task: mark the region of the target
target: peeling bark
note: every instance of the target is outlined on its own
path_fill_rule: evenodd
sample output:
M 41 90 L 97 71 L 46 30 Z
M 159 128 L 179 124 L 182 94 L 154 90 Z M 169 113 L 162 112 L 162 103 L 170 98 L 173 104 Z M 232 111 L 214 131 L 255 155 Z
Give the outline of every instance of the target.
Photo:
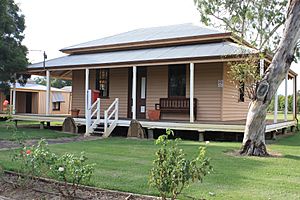
M 289 70 L 290 66 L 294 59 L 294 55 L 297 43 L 300 37 L 300 0 L 290 0 L 288 6 L 287 18 L 285 24 L 285 29 L 281 40 L 278 48 L 274 56 L 271 64 L 267 70 L 261 81 L 258 85 L 256 93 L 256 98 L 252 101 L 248 112 L 243 141 L 242 146 L 240 153 L 241 155 L 256 156 L 267 156 L 269 155 L 266 148 L 265 140 L 266 118 L 267 108 L 270 103 L 272 98 L 276 92 L 279 86 L 284 79 L 286 74 Z

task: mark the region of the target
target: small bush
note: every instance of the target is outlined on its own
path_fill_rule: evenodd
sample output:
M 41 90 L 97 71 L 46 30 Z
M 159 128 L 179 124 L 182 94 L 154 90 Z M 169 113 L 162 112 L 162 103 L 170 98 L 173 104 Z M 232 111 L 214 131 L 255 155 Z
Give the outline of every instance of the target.
M 31 147 L 24 146 L 19 152 L 15 155 L 13 160 L 18 161 L 20 164 L 20 169 L 24 176 L 23 183 L 29 186 L 29 180 L 33 180 L 34 175 L 35 176 L 39 177 L 44 175 L 48 172 L 49 168 L 50 165 L 53 164 L 56 158 L 56 155 L 50 152 L 48 148 L 47 143 L 43 139 L 38 142 L 38 144 Z
M 72 154 L 66 153 L 57 159 L 55 163 L 51 167 L 51 173 L 59 180 L 64 182 L 64 188 L 58 187 L 59 192 L 64 196 L 67 197 L 75 197 L 76 195 L 76 191 L 80 183 L 81 184 L 89 181 L 94 170 L 94 164 L 86 164 L 87 157 L 84 156 L 84 153 L 81 153 L 80 157 L 77 157 Z M 69 182 L 70 184 L 67 183 Z
M 168 136 L 174 133 L 169 129 L 167 129 L 166 134 L 161 136 L 156 140 L 156 144 L 160 145 L 160 149 L 156 153 L 156 157 L 153 163 L 153 166 L 151 170 L 149 184 L 158 190 L 163 200 L 170 196 L 172 200 L 176 198 L 182 191 L 185 188 L 192 182 L 199 181 L 203 182 L 203 177 L 209 173 L 212 169 L 208 159 L 205 155 L 205 148 L 200 147 L 198 156 L 192 160 L 188 160 L 182 149 L 181 150 L 178 146 L 179 139 L 173 140 L 169 140 Z
M 83 153 L 78 157 L 74 156 L 73 154 L 67 153 L 61 156 L 59 156 L 53 153 L 48 149 L 48 145 L 45 140 L 40 140 L 38 145 L 30 147 L 25 146 L 15 155 L 13 160 L 19 162 L 21 166 L 20 172 L 22 173 L 24 178 L 20 180 L 21 186 L 25 186 L 29 187 L 34 179 L 34 177 L 39 177 L 51 175 L 64 183 L 62 187 L 61 183 L 56 185 L 58 190 L 63 196 L 68 198 L 70 197 L 74 198 L 76 195 L 76 191 L 79 185 L 85 183 L 89 181 L 94 170 L 94 164 L 86 164 L 87 158 Z

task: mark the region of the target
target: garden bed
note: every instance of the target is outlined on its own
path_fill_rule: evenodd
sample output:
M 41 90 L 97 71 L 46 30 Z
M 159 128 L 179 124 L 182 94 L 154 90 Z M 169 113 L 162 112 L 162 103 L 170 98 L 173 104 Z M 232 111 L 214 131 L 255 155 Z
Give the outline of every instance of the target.
M 57 188 L 59 187 L 63 188 L 63 183 L 59 182 L 49 179 L 39 178 L 35 178 L 29 186 L 25 187 L 20 185 L 18 180 L 20 177 L 20 175 L 16 173 L 8 171 L 5 171 L 0 181 L 0 200 L 1 196 L 10 199 L 21 199 L 25 200 L 39 199 L 52 199 L 50 200 L 59 199 L 66 199 L 66 197 L 61 196 Z M 73 199 L 84 199 L 115 200 L 119 200 L 123 199 L 126 200 L 151 200 L 158 199 L 157 197 L 141 195 L 123 192 L 101 189 L 93 187 L 83 186 L 79 186 L 76 192 L 77 196 Z

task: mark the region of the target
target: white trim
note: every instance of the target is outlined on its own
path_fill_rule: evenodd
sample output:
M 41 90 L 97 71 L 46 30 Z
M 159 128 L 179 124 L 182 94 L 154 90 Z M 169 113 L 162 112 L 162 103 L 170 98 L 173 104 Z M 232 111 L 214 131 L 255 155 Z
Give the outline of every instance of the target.
M 136 89 L 137 85 L 137 67 L 135 66 L 133 66 L 133 71 L 132 69 L 133 74 L 132 79 L 132 119 L 136 119 L 136 99 L 137 101 L 136 97 L 137 89 L 136 91 L 137 87 Z
M 296 90 L 295 92 L 296 84 L 296 77 L 293 77 L 293 119 L 295 119 L 296 113 L 296 106 L 295 108 L 296 102 Z
M 140 121 L 141 125 L 145 128 L 153 129 L 157 128 L 158 129 L 163 129 L 167 128 L 172 127 L 173 130 L 180 130 L 205 131 L 211 131 L 232 132 L 240 132 L 240 133 L 244 132 L 245 125 L 232 124 L 221 124 L 210 122 L 212 123 L 193 123 L 185 122 L 163 121 L 165 122 L 157 121 Z M 42 121 L 40 122 L 56 121 L 63 122 L 66 116 L 59 116 L 53 115 L 49 116 L 37 115 L 30 115 L 26 114 L 24 115 L 18 114 L 20 115 L 13 115 L 13 120 L 28 121 Z M 297 122 L 295 121 L 282 122 L 278 122 L 280 123 L 266 125 L 266 132 L 275 131 L 273 130 L 278 130 L 292 126 L 295 126 Z M 131 120 L 117 120 L 116 126 L 129 127 Z M 84 125 L 87 121 L 83 118 L 74 118 L 76 124 Z M 114 120 L 108 120 L 106 124 L 111 124 Z M 105 118 L 100 120 L 100 124 L 105 122 Z M 92 119 L 93 123 L 96 119 Z
M 188 60 L 180 61 L 173 61 L 175 62 L 170 61 L 162 62 L 158 60 L 156 60 L 152 62 L 146 63 L 148 62 L 142 63 L 137 63 L 138 66 L 158 66 L 162 65 L 181 64 L 185 64 L 191 61 L 191 59 L 186 59 Z M 218 59 L 200 60 L 193 60 L 194 65 L 195 64 L 202 63 L 215 63 L 222 62 L 237 61 L 241 61 L 245 59 L 243 58 L 222 58 Z M 99 65 L 95 64 L 95 66 L 91 66 L 87 69 L 92 69 L 111 68 L 128 68 L 133 66 L 133 64 L 122 64 L 110 65 L 109 63 L 107 64 L 103 64 Z M 82 66 L 74 67 L 63 67 L 59 68 L 47 67 L 53 71 L 57 71 L 72 70 L 70 71 L 77 70 L 82 70 L 87 68 L 87 67 Z M 31 73 L 37 72 L 41 72 L 41 70 L 32 68 L 33 69 L 28 69 L 28 72 Z M 109 65 L 111 66 L 106 66 Z
M 278 91 L 276 91 L 274 98 L 274 123 L 277 123 L 278 109 Z
M 284 121 L 287 121 L 288 107 L 288 93 L 287 89 L 288 85 L 288 74 L 287 72 L 285 79 L 285 100 L 284 115 Z
M 141 77 L 141 99 L 145 99 L 146 97 L 146 77 Z
M 190 123 L 193 123 L 194 121 L 194 105 L 193 107 L 194 103 L 194 63 L 190 63 Z
M 87 67 L 85 70 L 85 111 L 86 127 L 86 134 L 89 134 L 89 128 L 90 124 L 89 115 L 89 107 L 88 105 L 90 101 L 89 100 L 89 70 Z
M 49 115 L 50 113 L 50 93 L 51 89 L 50 80 L 50 72 L 48 69 L 46 72 L 46 115 Z
M 13 85 L 13 103 L 12 114 L 15 114 L 16 112 L 16 82 L 14 82 Z

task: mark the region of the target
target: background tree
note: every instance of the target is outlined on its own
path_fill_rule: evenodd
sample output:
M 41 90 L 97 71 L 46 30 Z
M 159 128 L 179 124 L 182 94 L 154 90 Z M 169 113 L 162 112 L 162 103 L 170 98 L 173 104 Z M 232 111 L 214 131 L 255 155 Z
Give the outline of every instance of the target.
M 271 63 L 261 80 L 257 82 L 254 98 L 252 99 L 248 113 L 242 147 L 240 153 L 244 155 L 266 156 L 268 154 L 265 143 L 266 115 L 268 107 L 273 97 L 279 86 L 284 79 L 289 69 L 291 64 L 295 59 L 295 53 L 298 46 L 298 42 L 300 35 L 300 0 L 289 0 L 288 6 L 285 7 L 287 1 L 271 0 L 260 0 L 254 1 L 246 0 L 242 1 L 238 0 L 194 0 L 201 15 L 201 21 L 208 25 L 210 24 L 214 25 L 213 18 L 221 25 L 225 26 L 225 28 L 237 34 L 243 39 L 248 39 L 252 44 L 257 46 L 259 50 L 266 49 L 271 49 L 272 45 L 276 47 L 276 42 L 271 43 L 279 39 L 275 34 L 284 22 L 284 31 Z
M 55 78 L 51 78 L 50 81 L 51 87 L 62 88 L 66 86 L 72 86 L 72 81 L 70 80 L 64 80 Z M 46 79 L 41 77 L 38 77 L 34 79 L 35 83 L 42 85 L 46 85 Z
M 285 19 L 287 0 L 242 0 L 244 1 L 236 0 L 194 0 L 196 6 L 200 14 L 201 21 L 206 25 L 222 28 L 232 32 L 251 43 L 261 51 L 268 50 L 272 52 L 271 50 L 275 49 L 279 41 Z
M 24 15 L 21 14 L 19 7 L 15 4 L 13 0 L 0 0 L 0 77 L 1 87 L 7 88 L 10 85 L 7 83 L 17 81 L 22 84 L 26 82 L 26 81 L 30 76 L 25 74 L 21 74 L 26 70 L 26 68 L 28 61 L 26 57 L 27 52 L 27 48 L 21 44 L 24 37 L 23 32 L 25 28 L 25 24 Z

